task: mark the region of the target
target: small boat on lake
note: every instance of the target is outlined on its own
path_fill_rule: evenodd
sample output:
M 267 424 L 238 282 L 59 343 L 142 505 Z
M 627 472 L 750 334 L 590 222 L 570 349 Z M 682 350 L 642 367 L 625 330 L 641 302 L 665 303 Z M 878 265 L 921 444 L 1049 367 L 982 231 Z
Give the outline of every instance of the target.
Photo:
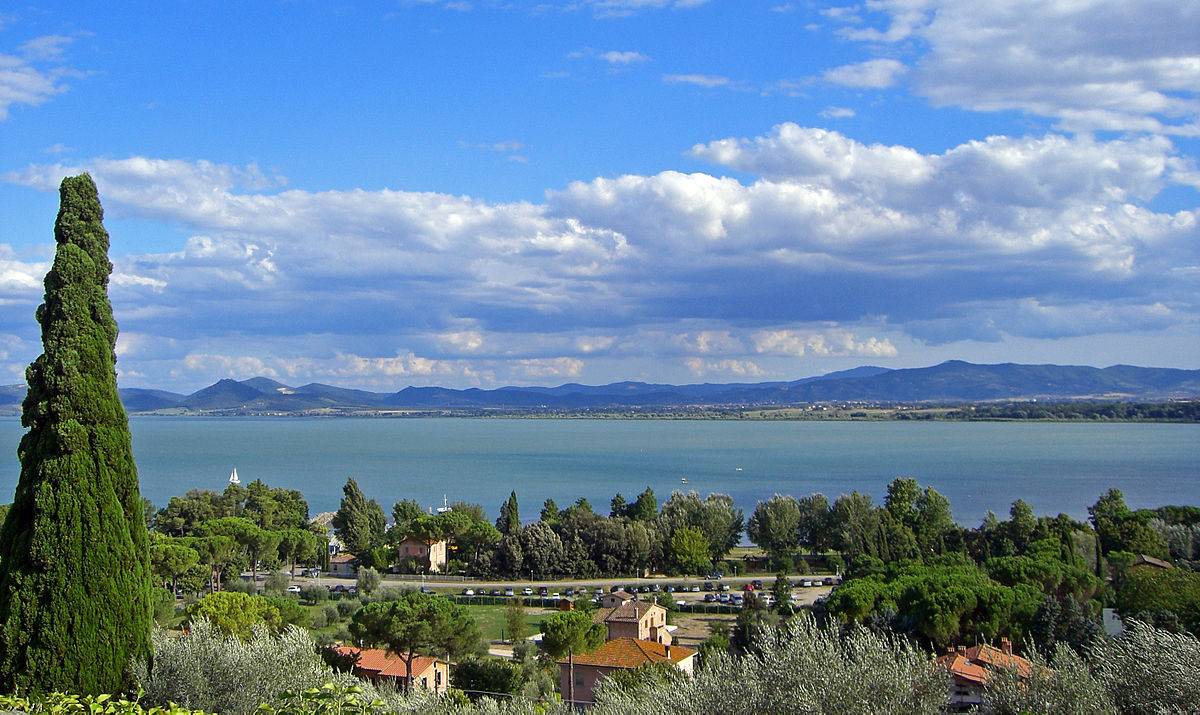
M 241 483 L 237 473 L 236 468 L 234 468 L 229 478 L 229 485 L 240 485 Z

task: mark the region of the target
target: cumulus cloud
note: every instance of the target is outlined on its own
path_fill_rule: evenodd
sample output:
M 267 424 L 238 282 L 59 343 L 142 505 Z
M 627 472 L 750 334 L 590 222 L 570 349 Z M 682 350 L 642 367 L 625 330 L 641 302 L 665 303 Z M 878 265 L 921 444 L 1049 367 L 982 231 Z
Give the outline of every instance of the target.
M 696 377 L 712 375 L 721 375 L 725 377 L 744 378 L 759 378 L 765 376 L 766 372 L 753 362 L 744 360 L 726 359 L 713 361 L 695 357 L 684 360 L 685 367 Z
M 690 360 L 691 369 L 718 375 L 796 374 L 786 361 L 865 357 L 891 359 L 913 338 L 933 343 L 1097 335 L 1144 325 L 1167 331 L 1196 324 L 1200 248 L 1196 211 L 1156 212 L 1149 204 L 1166 188 L 1195 185 L 1198 169 L 1164 137 L 991 137 L 930 155 L 904 146 L 861 143 L 836 132 L 784 124 L 759 137 L 724 139 L 692 147 L 691 157 L 759 178 L 749 182 L 702 172 L 605 177 L 572 183 L 539 202 L 492 203 L 464 196 L 394 191 L 298 191 L 258 168 L 137 157 L 29 167 L 3 178 L 51 192 L 63 174 L 90 170 L 110 216 L 168 222 L 191 230 L 184 244 L 157 254 L 116 256 L 111 288 L 122 329 L 144 337 L 123 346 L 123 374 L 162 375 L 165 364 L 189 379 L 234 372 L 368 385 L 372 373 L 395 383 L 487 384 L 581 377 L 602 360 Z M 0 248 L 0 317 L 5 325 L 27 323 L 47 264 Z
M 952 105 L 985 111 L 1015 110 L 1057 119 L 1060 127 L 1071 131 L 1106 130 L 1195 135 L 1200 132 L 1200 61 L 1200 8 L 1194 3 L 1161 0 L 1131 3 L 1120 0 L 1051 0 L 1031 3 L 1024 0 L 999 0 L 982 4 L 968 0 L 882 0 L 866 4 L 867 14 L 846 11 L 835 18 L 844 23 L 843 34 L 851 39 L 901 48 L 915 43 L 924 48 L 910 76 L 912 87 L 939 106 Z
M 21 46 L 15 55 L 0 53 L 0 121 L 7 119 L 11 107 L 15 105 L 35 106 L 45 103 L 53 97 L 66 91 L 67 87 L 61 80 L 79 73 L 60 63 L 64 48 L 71 42 L 70 38 L 58 35 L 47 35 L 30 40 Z
M 887 338 L 870 337 L 861 341 L 854 333 L 844 330 L 810 331 L 782 330 L 757 331 L 753 336 L 755 352 L 796 357 L 811 356 L 829 357 L 835 356 L 897 357 L 898 351 Z

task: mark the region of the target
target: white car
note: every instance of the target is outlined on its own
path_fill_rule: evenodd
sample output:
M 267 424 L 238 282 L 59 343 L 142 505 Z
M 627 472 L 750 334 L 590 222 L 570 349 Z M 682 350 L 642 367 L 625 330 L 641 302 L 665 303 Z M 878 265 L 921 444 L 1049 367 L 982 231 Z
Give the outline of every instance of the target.
M 301 591 L 301 587 L 298 585 L 291 585 L 286 589 L 290 593 L 299 594 Z

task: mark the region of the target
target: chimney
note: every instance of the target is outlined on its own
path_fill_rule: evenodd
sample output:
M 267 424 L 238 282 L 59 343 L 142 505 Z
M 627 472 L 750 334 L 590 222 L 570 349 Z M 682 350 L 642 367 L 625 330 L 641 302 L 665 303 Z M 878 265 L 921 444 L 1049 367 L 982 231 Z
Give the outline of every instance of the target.
M 959 653 L 965 655 L 967 651 L 967 647 L 964 645 L 958 645 L 955 650 Z
M 1012 643 L 1010 639 L 1006 638 L 1001 638 L 1001 649 L 1004 653 L 1008 655 L 1012 655 Z
M 670 644 L 666 644 L 665 647 L 665 653 L 667 661 L 670 662 L 671 658 L 671 648 Z

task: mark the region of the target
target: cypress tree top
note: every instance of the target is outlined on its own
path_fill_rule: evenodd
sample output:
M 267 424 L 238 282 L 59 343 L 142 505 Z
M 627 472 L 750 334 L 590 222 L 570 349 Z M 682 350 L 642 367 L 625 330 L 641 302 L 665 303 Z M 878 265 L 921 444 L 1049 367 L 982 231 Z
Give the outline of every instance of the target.
M 44 351 L 27 369 L 28 390 L 23 406 L 22 424 L 28 429 L 19 446 L 21 473 L 12 505 L 0 533 L 0 689 L 62 690 L 86 693 L 121 692 L 126 685 L 126 671 L 131 658 L 148 656 L 150 617 L 147 538 L 126 416 L 117 394 L 114 350 L 117 332 L 106 290 L 112 266 L 107 257 L 108 238 L 95 185 L 87 174 L 62 180 L 60 209 L 55 226 L 56 256 L 45 281 L 45 301 L 37 310 Z

